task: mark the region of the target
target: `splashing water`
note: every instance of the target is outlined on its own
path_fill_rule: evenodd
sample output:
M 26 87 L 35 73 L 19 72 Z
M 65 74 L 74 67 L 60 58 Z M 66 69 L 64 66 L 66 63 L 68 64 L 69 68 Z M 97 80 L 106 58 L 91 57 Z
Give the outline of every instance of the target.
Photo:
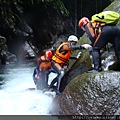
M 114 58 L 113 53 L 112 55 L 106 56 L 105 60 L 103 60 L 101 61 L 102 67 L 102 68 L 104 71 L 108 71 L 109 70 L 109 66 L 113 65 L 115 61 Z M 91 61 L 93 59 L 91 54 L 90 57 Z M 94 68 L 94 64 L 92 64 L 93 69 Z M 109 54 L 110 54 L 110 53 L 109 52 Z M 92 63 L 93 63 L 93 62 L 92 61 Z
M 103 66 L 104 71 L 110 70 L 109 69 L 109 65 L 110 67 L 113 63 L 114 64 L 115 61 L 114 60 L 113 55 L 109 55 L 105 60 L 102 60 L 102 63 L 104 67 Z
M 19 66 L 15 67 L 14 65 L 12 66 L 8 66 L 5 68 L 1 70 L 5 73 L 1 73 L 0 71 L 0 81 L 1 79 L 5 82 L 4 83 L 1 87 L 0 92 L 0 115 L 48 115 L 49 110 L 49 106 L 50 107 L 55 94 L 54 92 L 49 96 L 46 94 L 42 93 L 42 91 L 36 90 L 31 90 L 28 88 L 35 88 L 34 81 L 33 83 L 32 77 L 33 71 L 35 67 L 35 66 L 30 63 L 29 63 Z

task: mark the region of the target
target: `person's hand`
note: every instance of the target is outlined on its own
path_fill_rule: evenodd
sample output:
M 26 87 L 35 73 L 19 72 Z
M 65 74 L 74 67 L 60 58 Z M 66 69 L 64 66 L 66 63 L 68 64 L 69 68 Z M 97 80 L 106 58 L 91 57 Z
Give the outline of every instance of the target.
M 62 70 L 65 71 L 67 71 L 68 67 L 67 65 L 65 66 L 63 66 Z
M 76 57 L 78 60 L 79 56 L 80 58 L 81 52 L 79 52 Z
M 92 51 L 92 46 L 88 44 L 84 44 L 80 46 L 82 47 L 88 50 L 88 51 Z
M 39 75 L 35 75 L 35 77 L 37 80 L 41 78 L 40 77 Z

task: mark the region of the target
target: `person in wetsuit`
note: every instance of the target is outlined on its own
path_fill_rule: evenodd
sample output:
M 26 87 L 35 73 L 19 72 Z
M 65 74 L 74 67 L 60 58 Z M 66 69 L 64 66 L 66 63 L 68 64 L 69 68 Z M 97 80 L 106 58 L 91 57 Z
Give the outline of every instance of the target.
M 54 86 L 52 85 L 56 84 L 54 83 L 57 82 L 56 91 L 56 95 L 60 95 L 61 94 L 59 88 L 60 90 L 60 85 L 62 77 L 64 76 L 65 72 L 66 69 L 65 69 L 68 65 L 69 59 L 77 59 L 78 57 L 78 56 L 76 57 L 72 56 L 71 58 L 71 53 L 74 49 L 75 50 L 87 49 L 83 46 L 85 45 L 77 46 L 76 45 L 78 41 L 78 38 L 76 36 L 72 35 L 71 34 L 68 38 L 68 41 L 61 43 L 56 50 L 54 56 L 53 54 L 51 65 L 54 71 L 58 74 L 56 78 L 51 82 L 50 87 L 50 88 Z
M 37 59 L 38 66 L 35 68 L 33 75 L 33 79 L 35 84 L 37 88 L 38 89 L 47 88 L 48 86 L 48 78 L 49 74 L 51 71 L 51 62 L 52 56 L 53 54 L 51 50 L 46 50 L 44 55 Z
M 90 21 L 87 17 L 82 17 L 84 18 L 81 18 L 78 24 L 78 27 L 82 29 L 83 29 L 83 31 L 87 33 L 89 39 L 90 39 L 93 51 L 92 49 L 92 55 L 94 67 L 93 69 L 88 71 L 89 72 L 97 72 L 102 71 L 101 64 L 101 55 L 100 50 L 108 44 L 108 42 L 113 44 L 113 45 L 115 52 L 116 55 L 118 59 L 118 70 L 120 70 L 120 29 L 115 25 L 108 24 L 103 26 L 98 26 L 97 25 L 98 23 L 95 25 L 98 27 L 94 28 L 96 27 L 93 27 L 95 23 L 95 22 Z M 100 29 L 100 33 L 99 31 Z

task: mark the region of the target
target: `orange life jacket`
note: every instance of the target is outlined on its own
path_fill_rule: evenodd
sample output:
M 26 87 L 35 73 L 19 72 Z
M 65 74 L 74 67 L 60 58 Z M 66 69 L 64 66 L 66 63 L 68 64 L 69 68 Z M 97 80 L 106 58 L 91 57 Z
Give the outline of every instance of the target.
M 50 67 L 51 69 L 51 61 L 47 60 L 46 60 L 45 56 L 41 56 L 41 62 L 39 66 L 39 70 L 41 71 L 45 71 L 49 69 Z
M 70 43 L 68 42 L 63 42 L 57 49 L 55 53 L 52 58 L 52 60 L 56 62 L 57 63 L 58 63 L 62 66 L 67 65 L 71 54 L 71 49 L 67 50 L 64 50 L 63 47 L 64 45 L 68 45 Z
M 92 21 L 88 23 L 87 26 L 88 29 L 92 37 L 95 39 L 93 47 L 95 45 L 99 38 L 101 34 L 102 30 L 101 31 L 101 26 L 104 26 L 105 24 L 105 23 L 94 21 Z

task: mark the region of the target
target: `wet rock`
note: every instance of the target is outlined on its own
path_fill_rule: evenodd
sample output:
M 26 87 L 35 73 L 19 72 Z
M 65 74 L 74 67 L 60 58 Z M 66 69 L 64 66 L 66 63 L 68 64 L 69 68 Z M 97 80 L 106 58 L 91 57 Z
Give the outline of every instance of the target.
M 82 52 L 80 58 L 76 60 L 69 60 L 69 64 L 68 69 L 65 74 L 61 81 L 60 90 L 62 92 L 66 86 L 67 85 L 72 81 L 70 80 L 74 80 L 73 79 L 81 74 L 85 73 L 87 70 L 87 69 L 91 68 L 91 61 L 88 51 L 84 50 L 86 51 L 81 51 Z M 80 52 L 78 49 L 75 54 L 79 52 Z M 77 55 L 72 55 L 75 56 Z
M 120 98 L 120 92 L 119 94 L 120 88 L 120 74 L 119 72 L 109 71 L 108 72 L 92 73 L 94 74 L 89 73 L 83 74 L 77 77 L 69 83 L 66 87 L 64 91 L 61 95 L 56 97 L 53 102 L 50 109 L 50 114 L 55 115 L 115 115 L 120 113 L 120 108 L 119 110 L 120 102 L 119 104 Z
M 7 45 L 5 45 L 3 50 L 1 51 L 2 61 L 1 60 L 2 65 L 13 63 L 16 63 L 17 61 L 16 55 L 13 54 L 8 51 L 8 49 Z
M 35 58 L 36 54 L 35 56 L 35 50 L 34 52 L 35 48 L 32 44 L 31 42 L 31 44 L 26 41 L 25 41 L 24 45 L 22 46 L 23 50 L 22 48 L 24 54 L 24 58 L 30 59 L 31 58 Z M 36 50 L 36 52 L 37 52 L 37 51 Z
M 4 46 L 6 43 L 6 38 L 2 36 L 0 36 L 0 52 L 4 47 Z
M 13 63 L 17 62 L 17 60 L 16 56 L 8 51 L 8 48 L 6 44 L 6 38 L 2 36 L 0 36 L 0 64 L 5 65 L 6 64 Z

